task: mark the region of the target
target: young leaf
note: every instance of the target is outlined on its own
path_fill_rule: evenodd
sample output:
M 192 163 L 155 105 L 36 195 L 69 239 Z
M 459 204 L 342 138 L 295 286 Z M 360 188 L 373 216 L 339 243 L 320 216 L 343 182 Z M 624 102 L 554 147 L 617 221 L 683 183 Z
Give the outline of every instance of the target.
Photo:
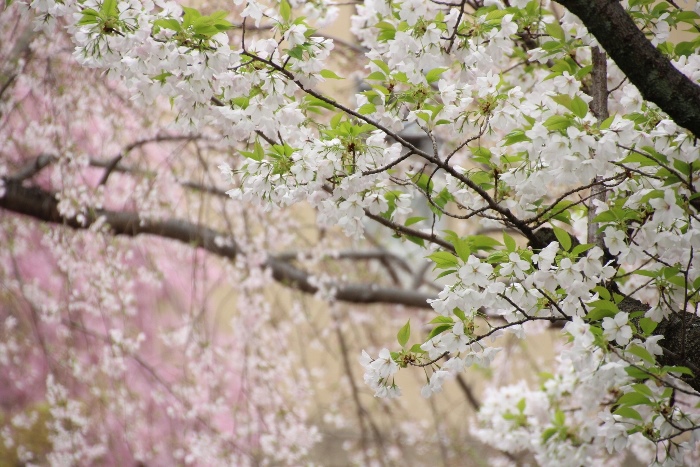
M 386 75 L 389 75 L 390 74 L 390 70 L 387 64 L 380 60 L 372 60 L 372 64 L 373 63 L 379 67 Z
M 259 141 L 255 141 L 255 145 L 253 149 L 253 154 L 255 154 L 255 159 L 261 161 L 264 156 L 265 158 L 265 151 Z
M 451 253 L 443 251 L 437 251 L 428 256 L 427 258 L 432 260 L 435 264 L 435 268 L 444 269 L 448 268 L 457 267 L 459 263 L 457 257 Z
M 471 253 L 469 243 L 466 239 L 456 239 L 453 243 L 456 252 L 460 259 L 466 262 L 469 257 Z
M 280 15 L 285 22 L 289 22 L 291 15 L 291 6 L 287 0 L 281 0 L 280 5 Z
M 614 415 L 618 415 L 623 417 L 637 420 L 642 421 L 642 417 L 639 412 L 632 408 L 627 406 L 623 406 L 616 409 L 613 413 Z
M 569 251 L 571 248 L 572 242 L 571 238 L 568 233 L 559 227 L 553 226 L 553 230 L 556 237 L 562 247 L 565 251 Z
M 428 218 L 417 216 L 413 217 L 409 217 L 408 220 L 407 218 L 404 224 L 406 226 L 410 226 L 417 223 L 427 219 Z
M 402 346 L 400 347 L 405 347 L 406 343 L 407 343 L 410 337 L 410 318 L 405 325 L 400 329 L 397 335 L 398 344 Z
M 558 115 L 553 115 L 547 119 L 544 123 L 544 125 L 547 129 L 551 131 L 562 130 L 566 130 L 571 124 L 571 120 L 569 117 Z
M 654 356 L 648 351 L 645 348 L 638 345 L 632 345 L 627 348 L 627 352 L 636 356 L 640 358 L 646 362 L 650 364 L 654 364 L 656 360 Z
M 332 70 L 324 69 L 320 71 L 320 75 L 324 78 L 329 79 L 333 79 L 340 80 L 345 78 L 339 76 L 334 72 Z
M 453 325 L 451 324 L 441 324 L 437 326 L 436 326 L 430 333 L 427 339 L 428 340 L 429 340 L 438 335 L 450 329 L 452 329 Z
M 579 118 L 583 118 L 587 115 L 588 111 L 588 106 L 585 101 L 578 96 L 576 96 L 572 101 L 571 105 L 571 109 L 574 114 Z
M 517 245 L 514 239 L 509 235 L 505 232 L 503 232 L 504 243 L 508 252 L 513 252 L 517 249 Z
M 437 68 L 430 70 L 426 75 L 426 81 L 430 84 L 438 80 L 442 73 L 443 73 L 448 69 L 446 68 Z

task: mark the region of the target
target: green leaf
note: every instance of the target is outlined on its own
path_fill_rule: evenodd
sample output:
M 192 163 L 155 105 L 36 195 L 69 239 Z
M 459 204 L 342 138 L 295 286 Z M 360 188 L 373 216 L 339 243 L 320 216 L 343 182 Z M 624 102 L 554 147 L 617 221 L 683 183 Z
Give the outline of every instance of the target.
M 664 366 L 661 370 L 668 372 L 678 373 L 690 376 L 694 376 L 694 374 L 689 368 L 682 366 Z
M 247 151 L 239 150 L 240 154 L 244 156 L 253 160 L 259 161 L 263 159 L 262 158 L 258 158 L 258 154 L 257 156 L 256 153 L 251 151 Z
M 588 65 L 579 69 L 574 75 L 575 78 L 580 81 L 588 75 L 592 70 L 593 66 L 592 65 Z
M 405 221 L 404 225 L 406 226 L 410 226 L 417 223 L 427 219 L 428 218 L 417 216 L 415 217 L 410 217 Z
M 560 429 L 553 427 L 551 427 L 543 431 L 542 436 L 542 442 L 545 443 L 555 435 L 559 430 Z
M 261 144 L 256 140 L 254 147 L 254 153 L 258 161 L 262 160 L 264 156 L 264 150 Z
M 597 286 L 593 288 L 594 292 L 598 293 L 599 296 L 604 300 L 609 301 L 611 297 L 610 293 L 605 287 L 601 286 Z
M 99 22 L 98 17 L 99 19 L 99 13 L 93 9 L 89 8 L 85 8 L 87 9 L 82 10 L 82 18 L 76 24 L 80 26 L 84 25 L 95 24 Z
M 405 346 L 408 341 L 409 340 L 411 331 L 410 330 L 410 318 L 406 323 L 399 331 L 397 335 L 398 344 L 402 346 L 400 347 L 405 347 Z
M 569 251 L 572 245 L 572 241 L 570 235 L 564 230 L 556 226 L 552 226 L 555 235 L 560 244 L 565 251 Z
M 346 78 L 344 78 L 339 76 L 334 72 L 332 70 L 324 69 L 320 71 L 320 75 L 324 78 L 328 79 L 332 79 L 341 80 Z
M 496 24 L 500 24 L 503 17 L 507 15 L 509 12 L 505 10 L 499 9 L 495 9 L 491 11 L 486 15 L 486 21 L 490 21 L 495 20 Z
M 565 35 L 564 31 L 558 22 L 547 23 L 545 28 L 546 32 L 553 38 L 558 39 L 562 41 L 565 39 Z
M 280 15 L 285 22 L 288 22 L 291 16 L 291 6 L 287 0 L 281 0 L 280 5 Z
M 632 377 L 633 378 L 643 380 L 648 379 L 651 377 L 650 373 L 640 369 L 632 366 L 629 366 L 625 368 L 626 373 Z
M 579 257 L 580 255 L 586 251 L 587 251 L 595 246 L 594 244 L 580 244 L 576 246 L 571 250 L 571 254 L 575 256 L 575 257 Z
M 480 146 L 476 147 L 471 147 L 469 148 L 472 153 L 474 160 L 477 162 L 485 164 L 490 164 L 492 155 L 491 151 L 487 148 Z
M 449 269 L 441 272 L 436 278 L 437 279 L 456 273 L 458 271 L 455 269 Z
M 530 141 L 530 138 L 526 136 L 525 132 L 522 130 L 514 130 L 506 135 L 503 145 L 505 146 L 509 146 L 518 142 L 526 141 Z
M 644 384 L 639 383 L 632 386 L 635 391 L 646 396 L 654 398 L 654 395 L 650 387 L 645 384 Z
M 424 248 L 425 248 L 425 242 L 422 238 L 411 235 L 405 235 L 404 238 Z
M 422 190 L 425 192 L 432 192 L 433 187 L 433 183 L 430 177 L 423 173 L 418 173 L 411 176 L 411 180 Z
M 414 344 L 410 349 L 411 352 L 416 353 L 427 353 L 421 348 L 421 344 Z
M 552 131 L 566 130 L 571 124 L 571 121 L 569 117 L 558 115 L 553 115 L 546 120 L 543 125 L 549 130 Z
M 430 333 L 427 340 L 429 340 L 438 335 L 450 329 L 452 329 L 453 325 L 454 324 L 443 324 L 436 326 Z
M 427 72 L 425 76 L 426 77 L 426 81 L 430 84 L 436 81 L 440 78 L 441 74 L 445 72 L 448 68 L 436 68 Z
M 515 240 L 509 235 L 504 231 L 503 233 L 504 243 L 508 252 L 513 252 L 516 250 L 517 246 Z
M 453 243 L 455 250 L 457 254 L 461 260 L 466 262 L 470 255 L 471 251 L 469 246 L 469 242 L 465 239 L 456 239 Z
M 572 99 L 569 95 L 565 94 L 556 94 L 558 95 L 551 96 L 551 99 L 563 106 L 568 110 L 572 110 Z
M 159 83 L 164 84 L 167 78 L 174 75 L 172 73 L 163 71 L 165 72 L 163 72 L 151 78 L 155 81 L 161 82 Z
M 432 260 L 436 264 L 435 268 L 438 269 L 456 268 L 460 264 L 456 256 L 449 252 L 443 251 L 437 251 L 426 257 Z
M 330 125 L 332 129 L 333 129 L 337 128 L 344 115 L 341 111 L 332 117 L 330 121 Z
M 335 110 L 335 106 L 334 108 L 331 104 L 329 104 L 314 96 L 309 95 L 305 95 L 304 99 L 308 104 L 311 107 L 321 107 L 330 110 Z
M 634 409 L 628 406 L 620 407 L 613 412 L 614 415 L 618 415 L 623 417 L 637 420 L 642 421 L 642 416 Z
M 600 125 L 600 129 L 603 130 L 608 129 L 614 120 L 615 116 L 616 115 L 611 115 L 611 116 L 604 120 Z
M 639 325 L 641 329 L 645 336 L 650 336 L 659 324 L 650 318 L 642 317 L 639 321 Z
M 654 405 L 650 398 L 644 395 L 637 392 L 631 392 L 622 395 L 617 401 L 618 404 L 622 406 L 648 405 Z
M 589 108 L 585 101 L 578 96 L 575 96 L 571 104 L 571 109 L 574 114 L 579 118 L 583 118 L 587 115 Z
M 469 241 L 472 250 L 484 250 L 488 251 L 493 250 L 497 246 L 502 246 L 502 243 L 495 239 L 486 235 L 472 235 L 467 237 Z
M 389 75 L 390 74 L 390 70 L 387 64 L 380 60 L 372 60 L 371 62 L 378 66 L 383 72 L 384 70 L 385 75 Z
M 386 75 L 379 71 L 374 71 L 364 79 L 367 80 L 374 80 L 383 81 L 386 79 Z
M 287 53 L 289 56 L 298 60 L 303 60 L 304 47 L 302 45 L 298 45 L 287 51 Z
M 438 315 L 430 321 L 429 320 L 429 324 L 439 324 L 437 323 L 444 324 L 448 324 L 453 325 L 454 323 L 453 319 L 449 317 L 440 315 Z
M 615 304 L 607 300 L 598 300 L 591 303 L 593 308 L 585 317 L 588 321 L 594 322 L 599 321 L 606 317 L 614 317 L 619 311 Z
M 650 364 L 654 364 L 656 360 L 654 356 L 649 352 L 645 348 L 638 345 L 632 345 L 627 348 L 627 352 L 640 358 L 646 362 Z
M 613 222 L 617 220 L 617 218 L 614 212 L 610 210 L 607 210 L 602 212 L 598 214 L 593 218 L 592 222 L 597 223 L 604 223 Z
M 169 29 L 177 32 L 181 31 L 181 24 L 176 20 L 171 18 L 167 19 L 165 18 L 155 20 L 154 25 L 164 29 Z
M 565 414 L 562 410 L 557 410 L 555 413 L 554 420 L 555 424 L 559 426 L 563 426 L 564 425 L 566 420 Z
M 184 12 L 183 19 L 183 29 L 186 29 L 192 25 L 195 19 L 202 17 L 198 10 L 192 8 L 186 7 L 182 7 Z
M 104 0 L 100 11 L 107 17 L 111 17 L 118 16 L 117 0 Z

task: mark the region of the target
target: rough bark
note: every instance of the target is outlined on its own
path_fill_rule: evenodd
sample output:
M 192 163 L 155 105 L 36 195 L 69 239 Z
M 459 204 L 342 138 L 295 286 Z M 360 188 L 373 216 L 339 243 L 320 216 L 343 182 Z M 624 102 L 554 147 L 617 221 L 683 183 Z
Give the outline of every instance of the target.
M 700 87 L 676 69 L 666 57 L 658 51 L 638 28 L 632 19 L 617 0 L 556 0 L 562 5 L 578 17 L 618 66 L 638 89 L 645 99 L 654 103 L 670 116 L 676 123 L 692 132 L 696 137 L 700 137 Z
M 700 392 L 700 372 L 698 368 L 700 364 L 700 317 L 690 313 L 675 313 L 660 322 L 652 335 L 661 335 L 665 338 L 658 343 L 663 347 L 664 353 L 659 359 L 659 364 L 671 366 L 686 366 L 694 372 L 693 377 L 683 376 L 683 380 L 693 388 Z M 618 308 L 622 311 L 630 313 L 637 311 L 649 311 L 649 306 L 635 299 L 627 297 L 618 304 Z

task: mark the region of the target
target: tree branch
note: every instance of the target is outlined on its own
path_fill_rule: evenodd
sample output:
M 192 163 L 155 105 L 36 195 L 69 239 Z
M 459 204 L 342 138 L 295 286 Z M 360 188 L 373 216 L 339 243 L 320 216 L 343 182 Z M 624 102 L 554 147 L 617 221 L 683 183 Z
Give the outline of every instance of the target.
M 651 43 L 626 12 L 618 0 L 556 0 L 562 5 L 581 19 L 588 30 L 598 41 L 617 65 L 637 88 L 645 99 L 656 104 L 679 125 L 691 131 L 696 137 L 700 137 L 700 87 L 679 71 Z
M 222 257 L 232 259 L 238 254 L 243 254 L 234 242 L 226 241 L 228 235 L 205 226 L 178 219 L 156 220 L 141 219 L 137 212 L 126 212 L 97 209 L 85 213 L 82 220 L 64 217 L 58 210 L 58 203 L 53 193 L 34 187 L 25 187 L 19 182 L 9 178 L 3 178 L 5 193 L 0 199 L 0 208 L 46 222 L 58 224 L 75 229 L 86 229 L 102 219 L 113 234 L 134 237 L 143 234 L 179 241 L 205 250 Z M 436 297 L 419 291 L 380 287 L 373 284 L 342 284 L 333 283 L 325 285 L 327 289 L 334 291 L 334 299 L 340 301 L 365 304 L 380 303 L 401 305 L 426 309 L 430 308 L 427 300 Z M 270 269 L 273 278 L 279 283 L 306 293 L 315 294 L 320 290 L 312 275 L 295 267 L 289 263 L 271 256 L 262 266 Z

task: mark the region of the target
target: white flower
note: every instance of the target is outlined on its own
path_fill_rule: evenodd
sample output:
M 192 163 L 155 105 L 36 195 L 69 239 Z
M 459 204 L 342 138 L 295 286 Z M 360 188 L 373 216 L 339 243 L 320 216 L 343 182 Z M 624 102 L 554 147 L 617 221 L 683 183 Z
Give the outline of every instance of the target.
M 615 255 L 626 254 L 629 249 L 625 242 L 625 233 L 610 226 L 604 230 L 604 242 L 611 254 Z
M 570 285 L 576 280 L 580 277 L 577 266 L 573 264 L 570 258 L 563 258 L 560 262 L 558 270 L 556 274 L 557 279 L 561 287 L 566 288 Z
M 666 226 L 672 225 L 677 221 L 683 219 L 683 210 L 678 206 L 676 198 L 675 191 L 670 189 L 664 191 L 664 197 L 651 199 L 648 203 L 655 208 L 654 216 L 654 220 L 657 221 Z
M 530 264 L 526 261 L 521 259 L 518 253 L 512 251 L 509 255 L 510 262 L 503 265 L 500 272 L 501 276 L 506 276 L 515 275 L 518 279 L 523 280 L 525 277 L 525 272 L 530 268 Z
M 550 268 L 556 258 L 556 254 L 559 249 L 559 243 L 555 241 L 550 243 L 550 244 L 539 252 L 533 255 L 532 258 L 533 263 L 537 264 L 540 270 L 546 270 Z
M 388 349 L 385 348 L 380 351 L 378 358 L 372 362 L 370 364 L 371 369 L 378 374 L 381 378 L 385 379 L 391 376 L 397 372 L 399 368 L 397 363 L 392 359 L 390 352 Z
M 574 339 L 575 345 L 585 348 L 589 348 L 593 344 L 594 336 L 590 331 L 590 325 L 584 322 L 580 317 L 576 316 L 564 326 L 564 331 L 570 334 Z
M 458 274 L 464 285 L 468 286 L 473 285 L 484 287 L 489 286 L 489 277 L 493 272 L 493 266 L 487 263 L 482 263 L 478 258 L 473 255 L 470 255 L 465 265 L 460 268 Z
M 555 88 L 560 94 L 567 94 L 572 97 L 573 97 L 580 88 L 580 83 L 575 77 L 571 75 L 565 70 L 560 76 L 555 77 L 552 81 Z
M 627 345 L 632 337 L 632 328 L 627 324 L 629 315 L 625 312 L 620 312 L 616 314 L 614 318 L 605 317 L 602 324 L 604 331 L 604 336 L 609 340 L 615 340 L 619 344 L 623 346 Z
M 305 33 L 307 29 L 304 25 L 299 24 L 295 24 L 289 28 L 285 34 L 285 37 L 289 43 L 290 47 L 295 47 L 293 46 L 304 44 L 306 40 Z
M 445 370 L 436 370 L 431 376 L 429 383 L 424 386 L 421 391 L 421 395 L 426 398 L 430 397 L 433 394 L 438 393 L 442 391 L 442 386 L 445 379 L 450 376 L 450 372 Z
M 603 255 L 603 250 L 596 246 L 591 249 L 585 257 L 580 259 L 577 264 L 580 271 L 581 269 L 586 277 L 591 278 L 602 272 L 603 268 L 600 259 Z

